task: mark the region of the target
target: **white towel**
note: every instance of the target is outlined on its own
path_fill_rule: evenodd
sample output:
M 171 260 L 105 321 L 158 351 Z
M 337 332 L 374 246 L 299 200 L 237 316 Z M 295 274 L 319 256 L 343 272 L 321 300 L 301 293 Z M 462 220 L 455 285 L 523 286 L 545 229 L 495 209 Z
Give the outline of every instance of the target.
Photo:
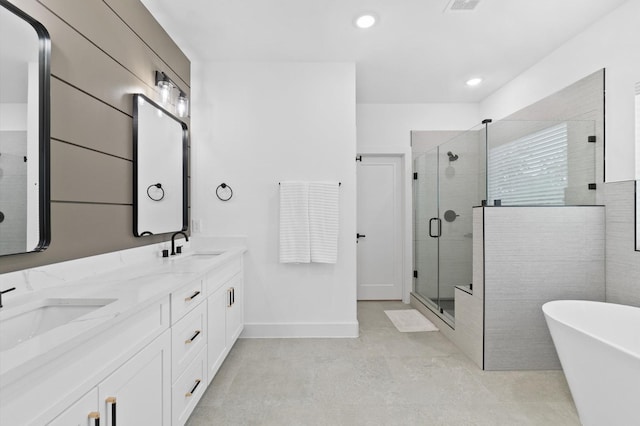
M 339 221 L 339 182 L 309 182 L 309 201 L 308 205 L 309 215 L 309 228 L 310 240 L 311 262 L 324 263 L 337 263 L 337 256 Z
M 280 246 L 279 257 L 280 263 L 310 263 L 310 255 L 309 214 L 308 204 L 309 182 L 288 181 L 280 183 Z

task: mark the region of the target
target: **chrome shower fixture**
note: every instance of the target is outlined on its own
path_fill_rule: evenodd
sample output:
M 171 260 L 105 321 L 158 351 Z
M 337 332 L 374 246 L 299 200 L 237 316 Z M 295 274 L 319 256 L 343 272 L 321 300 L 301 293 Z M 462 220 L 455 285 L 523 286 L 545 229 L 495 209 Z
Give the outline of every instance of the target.
M 448 152 L 447 153 L 450 162 L 456 161 L 459 157 L 458 155 L 454 154 L 450 151 Z

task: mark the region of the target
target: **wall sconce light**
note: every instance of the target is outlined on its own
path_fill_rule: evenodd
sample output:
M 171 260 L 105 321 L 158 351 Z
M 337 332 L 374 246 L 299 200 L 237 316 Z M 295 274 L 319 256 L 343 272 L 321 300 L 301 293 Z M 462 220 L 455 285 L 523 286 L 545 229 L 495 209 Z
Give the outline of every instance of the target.
M 166 107 L 171 101 L 173 89 L 176 89 L 179 93 L 176 104 L 176 114 L 180 117 L 184 117 L 188 115 L 189 106 L 188 103 L 189 101 L 184 91 L 162 71 L 156 71 L 155 76 L 155 84 L 160 89 L 161 103 Z
M 177 100 L 176 111 L 178 116 L 180 117 L 184 117 L 188 115 L 188 108 L 189 110 L 188 99 L 185 93 L 181 91 L 180 90 L 179 95 Z

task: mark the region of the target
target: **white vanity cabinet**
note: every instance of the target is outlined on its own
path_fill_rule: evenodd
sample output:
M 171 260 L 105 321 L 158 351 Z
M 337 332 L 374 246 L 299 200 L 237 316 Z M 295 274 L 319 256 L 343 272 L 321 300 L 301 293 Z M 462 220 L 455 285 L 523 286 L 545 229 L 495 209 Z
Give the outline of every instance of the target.
M 187 313 L 198 305 L 206 298 L 202 288 L 202 281 L 199 279 L 190 283 L 171 293 L 171 323 L 174 324 L 182 318 Z
M 170 332 L 166 331 L 105 379 L 96 387 L 92 389 L 79 400 L 48 424 L 52 426 L 88 426 L 134 425 L 144 425 L 171 426 L 170 408 L 170 395 L 171 389 L 167 380 L 170 375 Z
M 171 399 L 172 413 L 172 425 L 177 426 L 184 425 L 204 391 L 207 384 L 206 356 L 207 350 L 207 306 L 202 286 L 202 279 L 199 279 L 171 293 L 172 317 L 172 325 L 171 329 L 172 339 L 172 371 L 171 375 L 172 391 Z
M 206 303 L 201 303 L 172 326 L 172 383 L 174 383 L 196 357 L 207 345 L 207 318 Z
M 174 283 L 164 283 L 165 291 L 134 287 L 129 296 L 113 293 L 122 298 L 131 297 L 136 299 L 121 302 L 125 307 L 106 314 L 114 321 L 100 323 L 99 329 L 89 329 L 92 333 L 68 346 L 55 347 L 59 354 L 43 353 L 38 361 L 10 371 L 0 382 L 0 425 L 101 426 L 146 425 L 161 426 L 180 426 L 184 425 L 243 328 L 242 250 L 236 250 L 207 267 L 199 258 L 194 269 L 189 269 L 189 259 L 179 259 Z M 155 301 L 149 300 L 147 294 L 154 294 Z
M 169 331 L 165 331 L 162 335 L 123 365 L 98 385 L 98 392 L 101 409 L 105 414 L 100 416 L 106 420 L 101 425 L 109 426 L 124 425 L 140 425 L 171 426 L 171 388 L 169 382 L 171 363 L 171 354 L 170 335 Z
M 217 371 L 223 362 L 228 351 L 227 348 L 226 329 L 227 305 L 229 301 L 229 294 L 226 287 L 221 287 L 208 297 L 207 302 L 208 338 L 208 359 L 207 363 L 208 371 L 208 382 L 212 381 Z
M 195 359 L 189 364 L 184 372 L 172 386 L 172 407 L 173 417 L 172 426 L 180 426 L 184 425 L 206 389 L 207 385 L 207 374 L 206 357 L 207 351 L 204 347 L 197 355 Z
M 207 296 L 208 348 L 207 366 L 208 370 L 208 381 L 212 381 L 217 371 L 242 331 L 244 327 L 242 258 L 239 256 L 221 267 L 207 274 L 204 280 L 204 286 Z
M 230 349 L 239 337 L 244 327 L 243 281 L 243 277 L 242 273 L 237 273 L 226 285 L 230 294 L 230 302 L 227 308 L 226 335 L 228 349 Z

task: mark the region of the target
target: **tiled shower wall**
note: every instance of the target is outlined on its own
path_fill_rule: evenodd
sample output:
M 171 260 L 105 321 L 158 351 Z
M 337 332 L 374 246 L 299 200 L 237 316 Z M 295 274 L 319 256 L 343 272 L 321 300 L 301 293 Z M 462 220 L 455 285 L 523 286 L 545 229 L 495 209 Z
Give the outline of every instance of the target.
M 2 218 L 0 228 L 0 247 L 4 253 L 8 247 L 26 247 L 26 232 L 27 216 L 23 214 L 27 209 L 27 162 L 23 160 L 27 154 L 27 134 L 26 130 L 19 131 L 15 130 L 0 130 L 0 202 Z
M 601 206 L 559 206 L 555 207 L 484 207 L 484 283 L 484 368 L 490 370 L 559 369 L 560 365 L 542 310 L 542 304 L 554 300 L 571 299 L 605 301 L 605 209 Z
M 132 94 L 141 93 L 158 100 L 155 87 L 155 70 L 164 71 L 189 95 L 190 77 L 190 61 L 138 0 L 9 0 L 43 24 L 50 33 L 52 50 L 51 55 L 51 206 L 52 241 L 48 249 L 40 253 L 31 253 L 0 258 L 0 273 L 23 269 L 160 242 L 169 239 L 166 235 L 137 238 L 133 237 L 133 189 Z
M 606 301 L 616 303 L 631 305 L 640 307 L 640 251 L 635 251 L 635 234 L 634 181 L 605 183 L 606 227 Z

